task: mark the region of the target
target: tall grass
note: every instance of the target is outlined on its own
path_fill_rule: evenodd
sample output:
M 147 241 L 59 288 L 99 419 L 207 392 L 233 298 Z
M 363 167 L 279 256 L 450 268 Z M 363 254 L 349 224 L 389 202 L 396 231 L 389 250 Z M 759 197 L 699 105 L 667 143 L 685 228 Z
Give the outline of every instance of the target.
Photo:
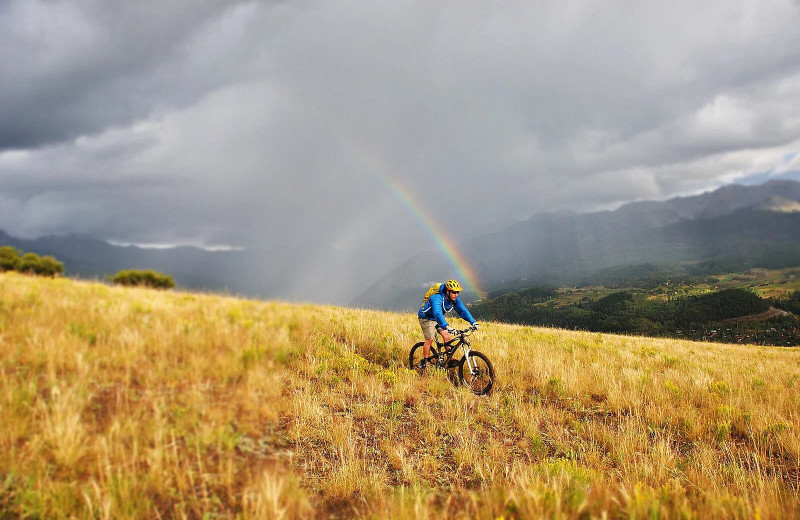
M 499 377 L 491 396 L 480 398 L 449 384 L 443 372 L 420 378 L 405 368 L 409 348 L 420 336 L 413 316 L 341 308 L 252 301 L 220 296 L 109 287 L 101 284 L 34 278 L 6 272 L 0 275 L 0 518 L 301 518 L 333 516 L 375 518 L 797 518 L 800 513 L 800 350 L 712 344 L 487 324 L 474 337 L 474 346 L 492 359 Z

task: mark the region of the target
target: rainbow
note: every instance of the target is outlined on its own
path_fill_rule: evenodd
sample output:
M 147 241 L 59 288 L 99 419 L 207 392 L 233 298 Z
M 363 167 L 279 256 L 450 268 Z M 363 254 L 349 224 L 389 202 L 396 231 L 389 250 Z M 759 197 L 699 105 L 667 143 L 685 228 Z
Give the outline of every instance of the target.
M 366 165 L 371 173 L 386 186 L 393 195 L 432 238 L 454 269 L 459 280 L 472 292 L 480 298 L 484 298 L 486 294 L 479 282 L 475 271 L 466 258 L 442 227 L 438 225 L 430 213 L 399 180 L 401 176 L 393 173 L 390 167 L 356 136 L 354 132 L 350 131 L 344 121 L 327 114 L 313 110 L 291 90 L 276 84 L 271 84 L 272 91 L 294 108 L 302 111 L 323 125 L 337 130 L 332 135 L 337 136 L 346 147 Z
M 475 270 L 455 243 L 435 220 L 425 207 L 399 179 L 399 175 L 394 174 L 388 166 L 368 148 L 360 144 L 345 132 L 339 137 L 350 137 L 345 139 L 349 147 L 369 168 L 372 173 L 385 185 L 393 195 L 433 239 L 439 249 L 445 256 L 456 272 L 458 279 L 465 284 L 467 289 L 474 293 L 480 298 L 484 298 L 486 293 L 480 284 Z
M 425 208 L 414 199 L 410 191 L 397 180 L 385 175 L 382 179 L 390 189 L 395 198 L 401 202 L 434 240 L 440 250 L 445 256 L 456 271 L 458 278 L 465 282 L 466 286 L 480 298 L 484 298 L 486 294 L 479 284 L 478 278 L 474 269 L 454 242 L 436 222 Z

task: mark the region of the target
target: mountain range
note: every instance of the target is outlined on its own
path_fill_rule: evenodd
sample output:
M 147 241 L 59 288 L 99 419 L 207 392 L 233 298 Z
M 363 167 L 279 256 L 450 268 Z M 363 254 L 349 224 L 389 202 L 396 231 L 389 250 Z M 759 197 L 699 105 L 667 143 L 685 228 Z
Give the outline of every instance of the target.
M 643 201 L 625 205 L 616 210 L 588 213 L 545 213 L 461 243 L 461 253 L 470 260 L 483 288 L 489 292 L 543 285 L 586 285 L 611 270 L 646 264 L 669 265 L 713 261 L 737 262 L 741 264 L 780 267 L 800 264 L 800 183 L 793 181 L 771 181 L 757 186 L 729 185 L 701 195 L 676 198 L 661 202 Z M 313 252 L 303 248 L 288 248 L 212 251 L 191 247 L 159 249 L 115 245 L 83 235 L 55 235 L 31 239 L 15 238 L 0 230 L 0 244 L 43 255 L 52 255 L 64 263 L 68 276 L 101 278 L 123 269 L 152 269 L 170 274 L 181 287 L 198 290 L 221 291 L 253 297 L 346 303 L 350 306 L 402 310 L 415 308 L 430 283 L 457 276 L 450 261 L 440 252 L 420 251 L 381 277 L 372 260 L 360 259 L 322 244 Z M 315 263 L 321 248 L 325 248 L 325 273 Z M 347 293 L 358 295 L 348 301 L 336 301 L 331 295 Z M 475 299 L 477 295 L 464 292 L 465 299 Z
M 487 291 L 517 290 L 539 285 L 589 285 L 610 268 L 646 264 L 669 265 L 712 261 L 778 267 L 800 265 L 800 183 L 793 181 L 771 181 L 757 186 L 730 185 L 700 195 L 676 198 L 661 202 L 645 201 L 627 204 L 616 210 L 580 214 L 576 213 L 540 214 L 501 231 L 474 239 L 462 245 L 464 256 L 472 260 L 477 277 Z M 454 270 L 443 255 L 431 252 L 418 254 L 396 268 L 351 302 L 353 306 L 401 310 L 416 307 L 430 282 L 451 277 Z
M 151 269 L 171 275 L 179 287 L 195 290 L 227 293 L 240 296 L 268 299 L 298 300 L 297 287 L 303 284 L 303 276 L 309 269 L 309 252 L 301 247 L 273 249 L 221 250 L 217 251 L 188 246 L 165 248 L 151 248 L 132 245 L 122 246 L 113 244 L 84 235 L 75 234 L 46 236 L 33 239 L 19 239 L 0 230 L 0 246 L 9 245 L 25 252 L 31 251 L 41 255 L 51 255 L 64 263 L 66 276 L 101 279 L 124 269 Z M 340 284 L 353 283 L 352 279 L 335 280 Z M 323 296 L 318 301 L 324 301 L 325 291 L 319 291 Z

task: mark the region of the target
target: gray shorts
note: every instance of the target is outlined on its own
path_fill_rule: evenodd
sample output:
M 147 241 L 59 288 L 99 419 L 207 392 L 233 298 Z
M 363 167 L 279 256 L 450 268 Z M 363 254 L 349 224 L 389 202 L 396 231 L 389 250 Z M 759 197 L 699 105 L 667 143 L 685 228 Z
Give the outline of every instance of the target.
M 426 340 L 434 339 L 436 334 L 437 321 L 424 318 L 419 318 L 419 322 L 422 329 L 423 335 Z

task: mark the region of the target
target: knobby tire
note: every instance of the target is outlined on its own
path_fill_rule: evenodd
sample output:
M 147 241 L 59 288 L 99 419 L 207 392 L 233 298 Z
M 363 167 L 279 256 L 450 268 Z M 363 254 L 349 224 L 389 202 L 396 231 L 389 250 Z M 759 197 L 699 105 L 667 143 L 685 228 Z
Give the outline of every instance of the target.
M 489 360 L 483 353 L 476 351 L 470 351 L 469 356 L 475 369 L 475 373 L 471 373 L 469 365 L 466 357 L 462 358 L 460 362 L 459 372 L 461 381 L 465 386 L 469 387 L 472 392 L 477 395 L 486 395 L 491 391 L 494 381 L 494 372 L 492 364 Z
M 423 372 L 420 363 L 424 356 L 423 342 L 419 342 L 413 346 L 409 354 L 409 368 L 422 376 Z M 438 351 L 435 344 L 431 345 L 430 353 L 431 357 L 436 357 L 438 360 Z M 429 365 L 437 366 L 435 362 L 430 361 Z

